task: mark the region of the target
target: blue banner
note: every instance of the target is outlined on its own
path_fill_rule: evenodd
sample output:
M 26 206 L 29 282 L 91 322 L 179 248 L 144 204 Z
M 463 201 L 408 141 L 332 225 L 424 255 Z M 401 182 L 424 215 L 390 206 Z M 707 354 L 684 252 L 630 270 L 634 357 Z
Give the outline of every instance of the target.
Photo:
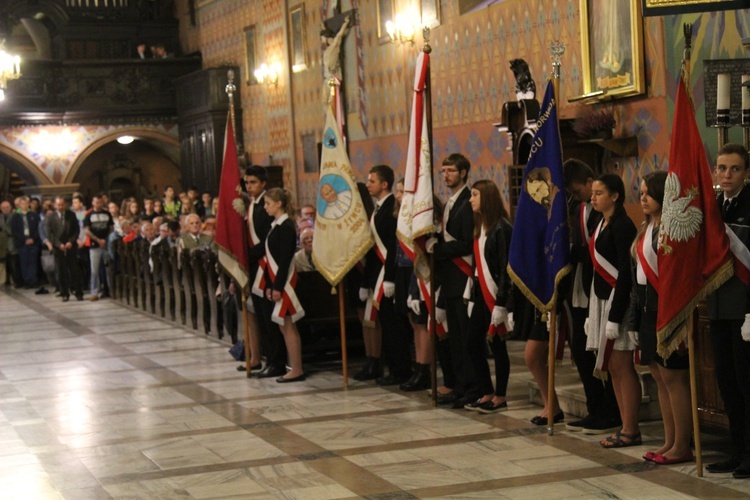
M 508 271 L 513 281 L 538 310 L 544 312 L 549 311 L 555 305 L 557 284 L 569 271 L 569 232 L 563 171 L 562 149 L 559 131 L 556 98 L 551 79 L 546 89 L 528 161 L 524 171 L 510 248 Z

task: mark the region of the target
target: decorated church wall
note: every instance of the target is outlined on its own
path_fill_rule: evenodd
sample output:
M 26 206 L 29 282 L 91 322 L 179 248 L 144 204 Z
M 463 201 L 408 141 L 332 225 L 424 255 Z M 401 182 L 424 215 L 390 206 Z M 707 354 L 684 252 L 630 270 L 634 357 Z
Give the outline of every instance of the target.
M 508 138 L 493 127 L 500 119 L 503 102 L 515 99 L 515 78 L 509 67 L 510 59 L 525 58 L 536 83 L 539 101 L 552 67 L 547 45 L 554 40 L 564 41 L 560 103 L 561 118 L 574 118 L 595 109 L 611 109 L 616 121 L 615 136 L 636 136 L 639 156 L 624 159 L 605 155 L 603 168 L 620 173 L 626 182 L 629 202 L 635 202 L 641 177 L 651 171 L 667 167 L 671 122 L 671 108 L 682 49 L 681 23 L 692 21 L 700 25 L 694 41 L 693 58 L 742 57 L 741 40 L 747 11 L 643 18 L 643 45 L 646 88 L 643 95 L 594 104 L 568 103 L 568 99 L 583 94 L 580 0 L 506 0 L 472 13 L 460 15 L 458 2 L 442 0 L 440 25 L 431 32 L 434 142 L 433 164 L 454 151 L 463 153 L 473 162 L 470 180 L 494 178 L 508 200 L 507 171 L 512 161 Z M 251 2 L 224 0 L 195 0 L 195 26 L 190 26 L 186 1 L 179 6 L 184 51 L 202 50 L 206 68 L 232 62 L 246 70 L 245 28 L 255 26 L 256 62 L 283 63 L 277 86 L 246 84 L 246 73 L 240 79 L 245 147 L 255 163 L 285 165 L 285 184 L 297 193 L 301 204 L 315 200 L 318 176 L 316 168 L 305 170 L 305 159 L 318 154 L 308 146 L 320 141 L 324 122 L 322 107 L 327 90 L 321 63 L 323 48 L 319 35 L 321 20 L 333 17 L 333 0 L 262 0 Z M 378 2 L 373 0 L 341 0 L 342 11 L 358 8 L 358 23 L 347 35 L 343 44 L 349 154 L 352 166 L 363 181 L 371 165 L 386 163 L 402 174 L 405 164 L 414 67 L 423 39 L 418 35 L 415 46 L 384 43 L 378 32 Z M 290 74 L 288 70 L 287 11 L 297 9 L 304 5 L 302 33 L 305 70 Z M 702 92 L 700 65 L 694 62 L 694 92 Z M 397 12 L 411 2 L 395 1 Z M 438 178 L 435 185 L 438 194 L 445 194 Z

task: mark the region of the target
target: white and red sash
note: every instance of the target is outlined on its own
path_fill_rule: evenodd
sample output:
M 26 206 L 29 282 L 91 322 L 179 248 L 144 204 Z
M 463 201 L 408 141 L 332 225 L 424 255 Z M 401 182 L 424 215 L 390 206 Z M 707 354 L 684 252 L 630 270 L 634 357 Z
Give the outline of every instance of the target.
M 374 221 L 376 212 L 372 214 L 370 221 L 371 230 L 375 244 L 374 250 L 382 265 L 376 281 L 375 286 L 367 301 L 365 308 L 364 322 L 366 326 L 373 326 L 377 320 L 377 312 L 380 306 L 380 303 L 384 295 L 384 282 L 385 268 L 388 251 L 376 230 Z
M 434 316 L 433 311 L 433 301 L 430 294 L 429 283 L 424 282 L 421 278 L 417 278 L 417 280 L 420 292 L 420 297 L 425 303 L 428 315 L 428 321 L 427 325 L 428 331 L 431 331 L 431 327 Z M 444 338 L 448 332 L 447 320 L 443 322 L 437 322 L 435 327 L 436 335 L 440 338 Z M 435 292 L 436 298 L 434 302 L 436 303 L 440 293 L 439 287 Z
M 612 288 L 609 299 L 607 301 L 608 305 L 610 303 L 614 294 L 616 282 L 619 275 L 618 269 L 604 258 L 596 249 L 595 244 L 598 237 L 601 231 L 604 219 L 601 220 L 593 236 L 589 242 L 589 246 L 592 262 L 595 270 Z M 599 346 L 596 359 L 595 373 L 607 374 L 608 369 L 608 362 L 613 351 L 614 341 L 607 338 L 605 332 L 601 331 L 599 334 Z M 592 284 L 592 294 L 593 292 L 593 282 Z
M 261 243 L 261 241 L 255 229 L 253 221 L 254 210 L 256 204 L 254 198 L 251 198 L 247 218 L 249 240 L 248 238 L 249 247 L 252 248 Z M 266 263 L 265 255 L 258 260 L 259 265 L 256 274 L 252 287 L 252 293 L 253 293 L 262 297 L 265 284 L 264 273 L 267 263 Z M 265 192 L 258 198 L 262 198 Z
M 746 247 L 729 226 L 725 224 L 727 234 L 729 238 L 730 245 L 730 249 L 733 255 L 735 275 L 747 286 L 750 286 L 750 250 Z
M 579 216 L 582 241 L 588 244 L 591 238 L 588 229 L 587 222 L 593 208 L 589 203 L 584 203 L 580 204 Z
M 636 247 L 637 257 L 636 276 L 638 284 L 645 285 L 647 281 L 655 290 L 659 291 L 659 280 L 658 273 L 657 254 L 653 248 L 653 239 L 654 221 L 652 220 L 646 229 L 643 237 L 640 242 Z
M 576 267 L 576 274 L 575 272 L 571 301 L 571 306 L 578 308 L 588 308 L 589 304 L 589 299 L 584 289 L 583 280 L 583 264 L 579 263 Z M 592 206 L 588 203 L 583 202 L 579 206 L 579 228 L 581 235 L 581 241 L 588 246 L 591 238 L 588 228 L 587 222 L 593 210 Z
M 473 252 L 476 265 L 476 272 L 482 296 L 489 311 L 493 311 L 498 290 L 498 286 L 495 282 L 489 269 L 484 252 L 487 238 L 485 231 L 482 229 L 479 238 L 475 238 Z M 493 325 L 490 321 L 488 328 L 487 336 L 491 337 L 496 334 L 502 337 L 508 334 L 508 326 L 504 323 L 498 326 Z
M 597 227 L 594 236 L 589 241 L 589 248 L 593 265 L 596 272 L 613 288 L 615 287 L 619 272 L 616 266 L 613 265 L 604 258 L 596 249 L 595 243 L 601 231 L 604 220 L 602 220 Z
M 275 303 L 271 318 L 273 322 L 283 325 L 285 316 L 291 316 L 291 320 L 295 322 L 304 317 L 305 312 L 300 303 L 294 289 L 297 281 L 297 274 L 293 259 L 289 265 L 289 269 L 286 282 L 281 293 L 282 299 Z M 275 281 L 279 268 L 268 247 L 268 237 L 266 240 L 266 257 L 267 269 L 271 280 Z M 274 226 L 271 231 L 276 227 Z

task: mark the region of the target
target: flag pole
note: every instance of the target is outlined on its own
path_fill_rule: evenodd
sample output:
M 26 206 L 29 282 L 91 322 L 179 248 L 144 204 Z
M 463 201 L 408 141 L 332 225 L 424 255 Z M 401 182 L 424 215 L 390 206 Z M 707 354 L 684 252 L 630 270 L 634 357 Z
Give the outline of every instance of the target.
M 339 307 L 340 335 L 342 368 L 343 388 L 348 389 L 348 360 L 346 330 L 344 288 L 343 280 L 338 283 Z M 342 139 L 346 144 L 346 138 L 344 135 L 344 128 L 343 124 L 338 122 L 338 110 L 341 109 L 340 104 L 341 97 L 339 84 L 332 75 L 328 83 L 330 88 L 329 99 L 329 106 L 331 106 Z M 332 288 L 331 294 L 336 293 L 336 288 Z
M 687 325 L 689 369 L 689 374 L 691 401 L 691 409 L 693 425 L 693 438 L 695 446 L 695 451 L 697 474 L 698 477 L 703 477 L 702 455 L 702 451 L 700 429 L 700 424 L 698 416 L 698 406 L 695 351 L 694 333 L 694 313 L 688 316 L 687 321 Z M 681 77 L 685 85 L 686 91 L 689 87 L 691 67 L 690 69 L 692 33 L 692 25 L 687 23 L 683 25 L 684 45 Z M 721 140 L 721 130 L 720 132 L 720 142 Z
M 428 259 L 430 274 L 429 292 L 432 305 L 432 321 L 427 320 L 429 325 L 430 351 L 431 393 L 432 401 L 432 406 L 437 408 L 437 365 L 436 352 L 437 332 L 437 322 L 435 318 L 437 304 L 435 298 L 435 265 L 434 254 L 430 253 Z M 425 80 L 424 97 L 424 104 L 426 115 L 426 124 L 430 155 L 430 159 L 432 163 L 433 142 L 432 123 L 431 92 L 431 70 L 429 62 L 428 64 Z M 432 49 L 429 43 L 431 28 L 426 25 L 423 28 L 423 34 L 424 44 L 422 50 L 425 54 L 430 54 Z M 432 164 L 428 169 L 430 177 L 429 180 L 430 185 L 433 185 L 432 171 Z
M 556 301 L 553 301 L 549 316 L 548 366 L 547 420 L 547 429 L 550 436 L 554 434 L 555 399 L 555 365 L 557 325 Z M 555 106 L 558 110 L 559 94 L 561 58 L 565 50 L 565 43 L 558 41 L 551 41 L 549 48 L 550 55 L 553 61 L 553 65 L 552 80 L 554 92 Z

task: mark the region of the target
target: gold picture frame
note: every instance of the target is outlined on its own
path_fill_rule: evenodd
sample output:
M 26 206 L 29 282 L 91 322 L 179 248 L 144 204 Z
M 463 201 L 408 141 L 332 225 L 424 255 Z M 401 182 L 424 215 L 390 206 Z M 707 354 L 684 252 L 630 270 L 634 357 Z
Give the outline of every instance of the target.
M 245 68 L 246 76 L 245 80 L 247 85 L 254 85 L 258 83 L 254 73 L 257 68 L 257 42 L 255 33 L 256 29 L 255 25 L 252 25 L 244 28 L 245 54 Z
M 420 0 L 420 13 L 422 24 L 427 26 L 432 29 L 441 25 L 440 0 Z
M 641 0 L 580 0 L 581 37 L 582 43 L 582 77 L 585 95 L 600 91 L 604 92 L 598 99 L 611 99 L 643 94 L 645 90 L 645 76 Z
M 750 8 L 750 0 L 642 0 L 644 16 L 656 16 L 702 12 L 708 12 L 724 10 L 736 10 Z
M 377 0 L 376 4 L 377 10 L 377 28 L 378 44 L 384 44 L 390 42 L 390 37 L 387 32 L 386 27 L 386 22 L 394 20 L 395 12 L 394 0 Z
M 292 72 L 297 73 L 307 69 L 305 30 L 305 6 L 303 2 L 290 9 L 289 16 L 290 21 L 289 23 L 290 29 L 289 40 L 291 51 Z

